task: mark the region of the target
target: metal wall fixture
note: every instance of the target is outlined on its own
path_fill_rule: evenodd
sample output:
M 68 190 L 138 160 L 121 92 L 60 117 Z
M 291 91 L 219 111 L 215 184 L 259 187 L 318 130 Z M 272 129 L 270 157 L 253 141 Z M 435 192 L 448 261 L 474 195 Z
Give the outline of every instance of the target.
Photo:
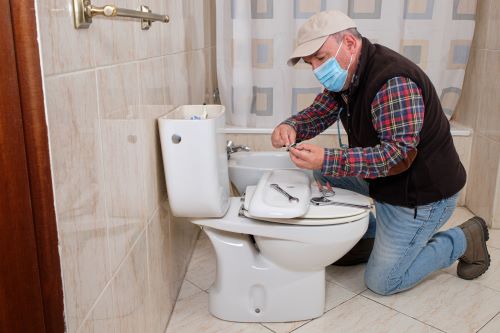
M 98 7 L 91 4 L 91 0 L 73 0 L 74 24 L 76 29 L 88 29 L 92 21 L 92 17 L 98 15 L 102 15 L 106 17 L 120 17 L 137 18 L 141 19 L 141 30 L 148 30 L 154 21 L 158 21 L 168 23 L 169 21 L 169 15 L 152 14 L 150 9 L 146 6 L 141 5 L 139 10 L 132 10 L 120 8 L 113 5 L 106 5 L 102 7 Z

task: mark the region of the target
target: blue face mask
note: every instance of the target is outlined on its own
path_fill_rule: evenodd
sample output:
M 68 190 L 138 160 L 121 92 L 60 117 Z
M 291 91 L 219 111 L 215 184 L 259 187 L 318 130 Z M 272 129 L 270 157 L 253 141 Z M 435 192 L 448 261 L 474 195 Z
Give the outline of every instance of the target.
M 320 66 L 315 69 L 314 72 L 315 76 L 326 89 L 333 92 L 337 92 L 341 91 L 344 85 L 348 75 L 348 71 L 350 67 L 352 60 L 352 55 L 347 69 L 343 69 L 338 62 L 336 58 L 342 46 L 343 41 L 342 41 L 337 52 L 334 57 L 331 57 Z

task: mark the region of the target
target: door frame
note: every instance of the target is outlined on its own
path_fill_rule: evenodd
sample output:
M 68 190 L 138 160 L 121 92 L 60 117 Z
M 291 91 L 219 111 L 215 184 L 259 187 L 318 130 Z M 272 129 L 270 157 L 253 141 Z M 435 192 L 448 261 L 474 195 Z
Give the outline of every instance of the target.
M 0 183 L 3 189 L 0 193 L 0 331 L 13 332 L 64 332 L 64 308 L 55 209 L 50 164 L 48 133 L 45 113 L 34 0 L 0 0 L 0 12 L 2 16 L 0 27 L 3 36 L 0 41 Z

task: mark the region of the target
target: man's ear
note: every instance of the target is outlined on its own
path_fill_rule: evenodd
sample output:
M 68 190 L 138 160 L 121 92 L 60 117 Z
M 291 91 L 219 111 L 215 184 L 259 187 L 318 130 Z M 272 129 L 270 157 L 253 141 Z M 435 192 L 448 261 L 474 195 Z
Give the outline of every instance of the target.
M 357 45 L 358 41 L 354 36 L 348 33 L 344 35 L 344 43 L 348 49 L 348 50 L 353 51 L 355 50 Z

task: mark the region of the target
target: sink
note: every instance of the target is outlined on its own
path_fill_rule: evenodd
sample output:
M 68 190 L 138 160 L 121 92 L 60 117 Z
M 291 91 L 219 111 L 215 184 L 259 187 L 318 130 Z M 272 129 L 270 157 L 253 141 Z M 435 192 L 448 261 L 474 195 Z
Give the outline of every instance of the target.
M 234 184 L 240 194 L 244 193 L 248 185 L 256 185 L 264 172 L 269 170 L 278 169 L 298 169 L 291 160 L 288 152 L 277 151 L 251 152 L 243 152 L 232 153 L 228 162 L 229 174 L 230 181 Z M 312 171 L 308 170 L 302 170 L 306 172 L 312 180 Z

